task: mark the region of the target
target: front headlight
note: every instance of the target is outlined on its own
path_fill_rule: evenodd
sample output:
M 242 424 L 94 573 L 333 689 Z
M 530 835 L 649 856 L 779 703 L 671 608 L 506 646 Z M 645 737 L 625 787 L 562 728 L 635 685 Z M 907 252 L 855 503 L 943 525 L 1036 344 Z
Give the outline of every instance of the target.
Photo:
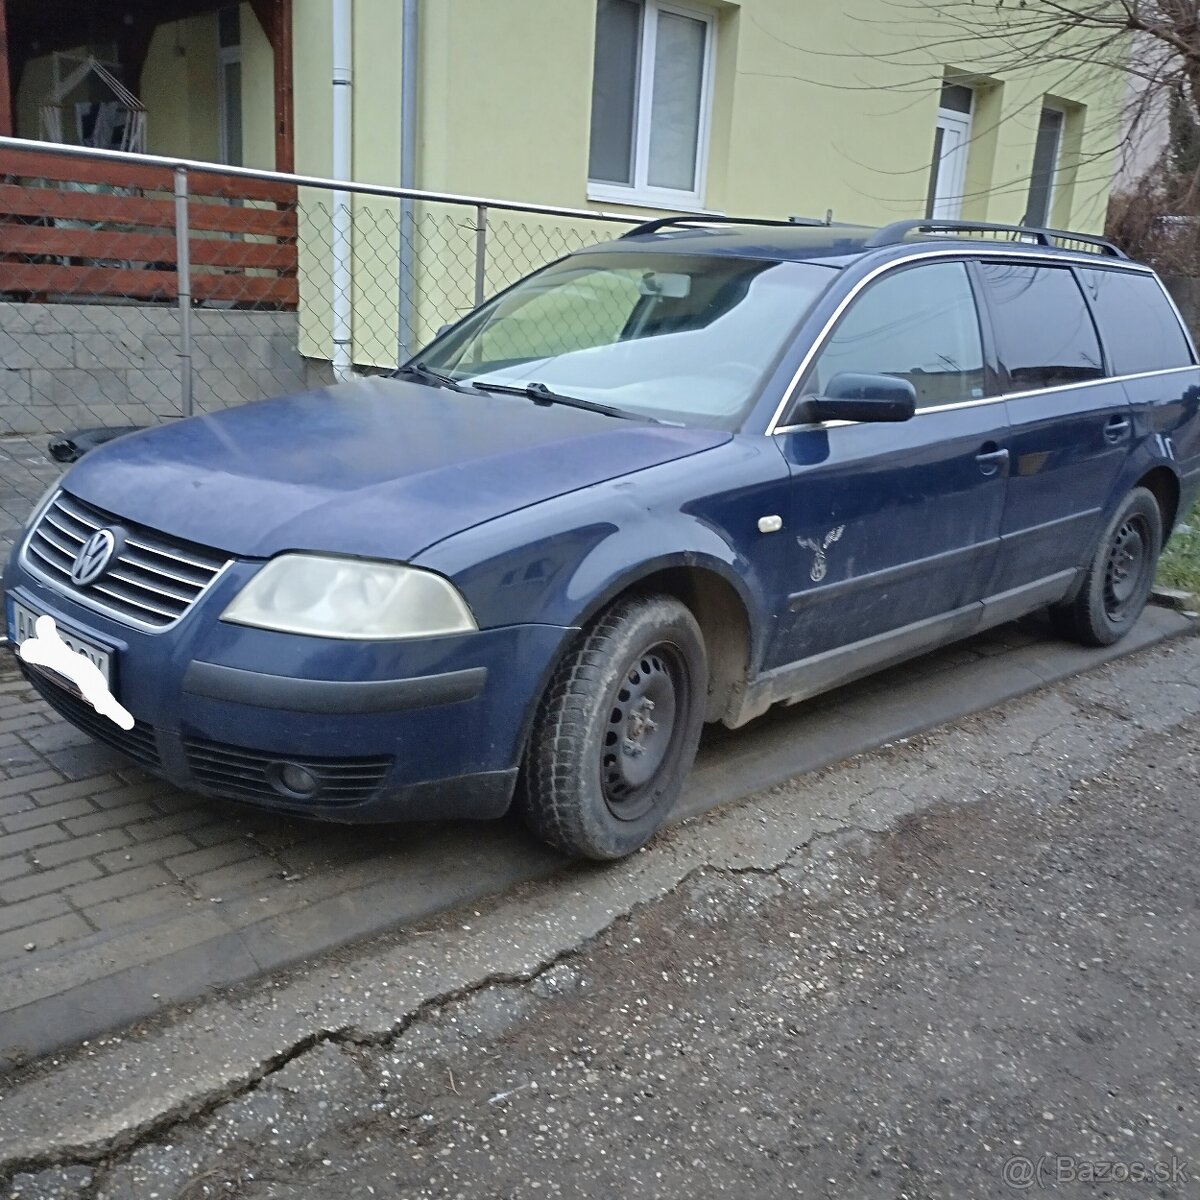
M 224 621 L 279 631 L 332 638 L 372 640 L 428 637 L 474 631 L 478 627 L 464 599 L 447 580 L 429 572 L 397 564 L 289 553 L 270 561 L 243 589 L 221 616 Z

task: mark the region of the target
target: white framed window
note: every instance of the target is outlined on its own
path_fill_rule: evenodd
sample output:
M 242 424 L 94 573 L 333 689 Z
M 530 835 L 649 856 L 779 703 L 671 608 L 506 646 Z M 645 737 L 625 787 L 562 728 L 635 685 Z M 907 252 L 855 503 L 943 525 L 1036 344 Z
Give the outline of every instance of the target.
M 935 128 L 935 137 L 929 185 L 926 217 L 951 220 L 960 218 L 965 188 L 967 161 L 970 143 L 974 95 L 972 89 L 964 85 L 946 84 L 942 88 Z
M 715 56 L 716 24 L 714 13 L 662 0 L 597 0 L 597 10 L 587 196 L 604 201 L 658 207 L 702 208 L 709 132 Z
M 1050 223 L 1056 178 L 1058 171 L 1066 115 L 1061 109 L 1045 106 L 1041 111 L 1035 145 L 1028 200 L 1023 223 L 1038 226 L 1045 226 Z

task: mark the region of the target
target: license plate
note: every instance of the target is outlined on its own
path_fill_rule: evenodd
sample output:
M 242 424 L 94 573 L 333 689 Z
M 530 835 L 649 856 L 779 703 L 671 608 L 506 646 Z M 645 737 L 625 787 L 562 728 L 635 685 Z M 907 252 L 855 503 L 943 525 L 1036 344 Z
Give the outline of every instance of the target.
M 112 653 L 105 648 L 64 628 L 56 622 L 58 634 L 67 647 L 89 659 L 100 671 L 110 689 L 112 685 Z M 13 600 L 13 621 L 16 647 L 35 634 L 35 622 L 40 614 Z M 65 683 L 73 692 L 78 690 L 55 672 L 50 672 L 33 664 L 28 664 L 53 677 L 56 682 Z

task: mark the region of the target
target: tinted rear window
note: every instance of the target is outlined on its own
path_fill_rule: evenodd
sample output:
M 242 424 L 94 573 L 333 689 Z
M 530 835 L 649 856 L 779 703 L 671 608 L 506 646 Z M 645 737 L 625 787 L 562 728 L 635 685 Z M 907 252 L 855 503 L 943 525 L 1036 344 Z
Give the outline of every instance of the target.
M 1180 324 L 1157 279 L 1149 275 L 1088 268 L 1080 273 L 1085 289 L 1092 303 L 1114 374 L 1132 374 L 1191 365 L 1192 356 Z
M 1084 382 L 1103 377 L 1103 363 L 1098 337 L 1081 291 L 1069 269 L 985 261 L 979 264 L 988 288 L 999 356 L 1009 374 L 1012 391 L 1026 391 Z

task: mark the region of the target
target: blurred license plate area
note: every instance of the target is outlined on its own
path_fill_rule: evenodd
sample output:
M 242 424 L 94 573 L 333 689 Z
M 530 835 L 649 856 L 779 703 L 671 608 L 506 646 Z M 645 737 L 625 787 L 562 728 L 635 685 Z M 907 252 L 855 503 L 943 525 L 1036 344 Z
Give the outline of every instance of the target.
M 89 659 L 100 671 L 110 689 L 112 684 L 111 672 L 112 653 L 107 649 L 58 625 L 57 630 L 60 637 L 67 647 Z M 16 646 L 35 635 L 35 622 L 40 614 L 13 600 L 13 622 Z M 78 696 L 79 690 L 75 685 L 62 677 L 59 673 L 28 662 L 26 666 L 31 667 Z

